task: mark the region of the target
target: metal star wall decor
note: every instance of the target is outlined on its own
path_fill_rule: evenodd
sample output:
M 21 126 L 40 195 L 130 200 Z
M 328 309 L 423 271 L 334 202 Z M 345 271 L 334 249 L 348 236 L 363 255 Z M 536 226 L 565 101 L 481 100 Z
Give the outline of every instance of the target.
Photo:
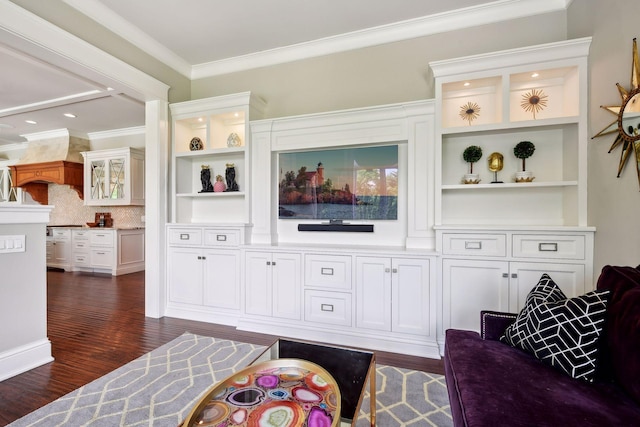
M 527 112 L 533 112 L 533 118 L 536 119 L 536 113 L 543 110 L 546 107 L 547 103 L 548 96 L 544 94 L 541 89 L 533 89 L 529 92 L 525 93 L 522 97 L 521 107 Z
M 639 185 L 640 185 L 640 62 L 639 60 L 636 40 L 634 37 L 632 51 L 632 68 L 631 75 L 630 90 L 628 91 L 618 83 L 616 84 L 621 100 L 621 105 L 605 106 L 600 107 L 615 115 L 617 119 L 592 137 L 593 138 L 616 132 L 618 133 L 608 152 L 610 153 L 621 144 L 622 148 L 620 159 L 618 166 L 617 177 L 620 177 L 625 165 L 630 157 L 632 151 L 636 154 L 634 155 Z
M 479 117 L 480 107 L 477 103 L 473 102 L 468 102 L 468 103 L 460 107 L 460 112 L 459 114 L 462 119 L 468 121 L 470 126 L 472 121 Z

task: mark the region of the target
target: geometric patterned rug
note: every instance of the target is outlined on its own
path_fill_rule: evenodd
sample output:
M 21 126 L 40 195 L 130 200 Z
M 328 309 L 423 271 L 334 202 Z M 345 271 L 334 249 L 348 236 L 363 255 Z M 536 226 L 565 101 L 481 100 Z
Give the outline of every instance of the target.
M 96 380 L 11 423 L 10 427 L 43 426 L 94 427 L 133 426 L 175 427 L 186 417 L 193 406 L 213 385 L 248 365 L 262 350 L 263 346 L 185 333 L 181 336 Z M 434 426 L 453 426 L 443 376 L 382 365 L 377 365 L 377 425 L 381 427 L 409 426 L 413 427 Z M 362 410 L 357 426 L 368 426 L 368 413 Z M 368 395 L 361 408 L 369 407 Z

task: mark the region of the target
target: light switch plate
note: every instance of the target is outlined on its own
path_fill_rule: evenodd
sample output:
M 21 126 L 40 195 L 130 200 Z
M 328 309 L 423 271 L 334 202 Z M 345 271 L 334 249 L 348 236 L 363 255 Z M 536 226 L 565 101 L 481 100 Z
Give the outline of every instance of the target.
M 0 235 L 0 254 L 7 253 L 25 252 L 26 250 L 25 246 L 26 239 L 25 235 Z

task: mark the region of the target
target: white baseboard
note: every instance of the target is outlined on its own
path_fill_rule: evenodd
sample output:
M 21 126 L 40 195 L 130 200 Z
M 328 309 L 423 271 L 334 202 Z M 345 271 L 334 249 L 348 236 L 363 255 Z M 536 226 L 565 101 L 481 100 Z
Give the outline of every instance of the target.
M 51 352 L 51 342 L 46 338 L 25 345 L 14 348 L 4 352 L 0 353 L 0 381 L 7 379 L 42 365 L 54 361 Z

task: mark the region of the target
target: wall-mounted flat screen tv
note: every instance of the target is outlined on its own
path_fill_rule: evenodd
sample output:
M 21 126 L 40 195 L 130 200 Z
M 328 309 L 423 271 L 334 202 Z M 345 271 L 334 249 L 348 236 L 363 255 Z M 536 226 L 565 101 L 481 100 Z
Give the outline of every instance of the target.
M 398 145 L 386 145 L 354 148 L 327 149 L 312 151 L 287 152 L 279 154 L 279 185 L 278 202 L 280 219 L 370 220 L 397 220 L 398 202 Z

